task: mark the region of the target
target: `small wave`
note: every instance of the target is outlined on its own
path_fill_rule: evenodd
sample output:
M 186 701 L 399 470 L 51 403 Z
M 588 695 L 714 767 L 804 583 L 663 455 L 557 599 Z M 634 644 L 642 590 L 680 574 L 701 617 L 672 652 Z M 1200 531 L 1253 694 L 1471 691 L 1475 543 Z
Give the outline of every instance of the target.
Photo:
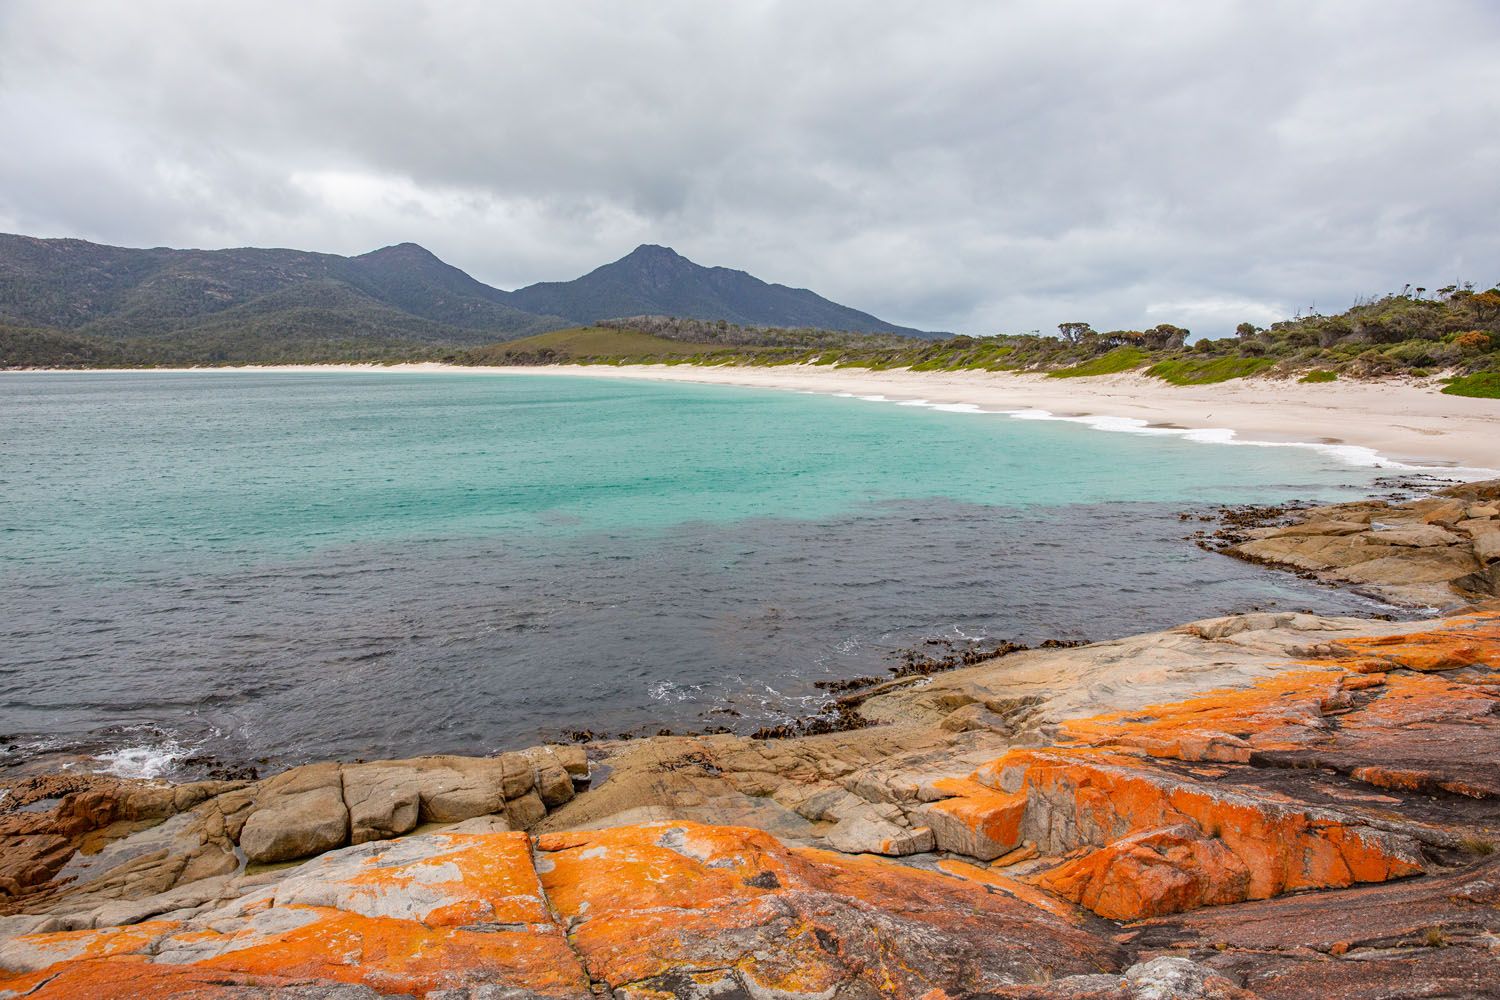
M 131 746 L 98 755 L 96 759 L 105 766 L 99 769 L 104 773 L 126 778 L 151 779 L 163 777 L 172 771 L 177 763 L 191 755 L 194 750 L 172 739 L 156 744 Z
M 1078 423 L 1100 431 L 1158 436 L 1172 436 L 1197 443 L 1260 447 L 1287 447 L 1313 450 L 1357 467 L 1381 468 L 1410 472 L 1438 473 L 1463 479 L 1477 480 L 1497 476 L 1497 470 L 1484 468 L 1403 463 L 1389 458 L 1370 447 L 1338 443 L 1299 441 L 1269 441 L 1240 438 L 1235 430 L 1228 428 L 1185 428 L 1154 425 L 1141 418 L 1107 415 L 1058 415 L 1041 407 L 1016 410 L 986 410 L 973 403 L 933 403 L 925 399 L 894 401 L 882 395 L 858 395 L 840 392 L 836 396 L 958 413 L 1001 415 L 1016 419 L 1058 421 Z
M 652 684 L 648 689 L 648 694 L 654 700 L 666 703 L 678 703 L 688 701 L 697 700 L 704 690 L 704 685 L 700 683 L 688 684 L 681 684 L 671 681 L 662 681 Z
M 1153 425 L 1144 419 L 1109 415 L 1058 416 L 1042 408 L 1010 412 L 1011 416 L 1022 419 L 1053 420 L 1080 423 L 1102 431 L 1160 436 L 1174 436 L 1198 443 L 1259 447 L 1287 447 L 1313 450 L 1358 467 L 1378 467 L 1406 471 L 1440 471 L 1452 475 L 1481 478 L 1495 474 L 1493 469 L 1418 465 L 1395 461 L 1366 446 L 1324 442 L 1294 441 L 1268 441 L 1240 438 L 1235 430 L 1227 428 L 1205 428 L 1193 429 Z

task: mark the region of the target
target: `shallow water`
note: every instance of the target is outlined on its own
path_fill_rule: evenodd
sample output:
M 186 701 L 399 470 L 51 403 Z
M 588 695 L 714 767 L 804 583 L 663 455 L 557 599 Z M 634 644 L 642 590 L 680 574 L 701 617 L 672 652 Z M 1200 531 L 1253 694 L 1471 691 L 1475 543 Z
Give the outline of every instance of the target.
M 1364 600 L 1198 551 L 1176 512 L 1220 503 L 1363 494 L 1377 472 L 1307 448 L 1251 448 L 1099 431 L 1082 425 L 786 392 L 576 378 L 435 374 L 196 373 L 0 375 L 0 725 L 13 761 L 47 751 L 105 754 L 119 771 L 153 772 L 196 754 L 279 765 L 312 759 L 491 751 L 586 728 L 609 733 L 724 724 L 746 730 L 816 709 L 815 680 L 883 671 L 899 650 L 932 638 L 1104 638 L 1254 606 L 1368 612 Z

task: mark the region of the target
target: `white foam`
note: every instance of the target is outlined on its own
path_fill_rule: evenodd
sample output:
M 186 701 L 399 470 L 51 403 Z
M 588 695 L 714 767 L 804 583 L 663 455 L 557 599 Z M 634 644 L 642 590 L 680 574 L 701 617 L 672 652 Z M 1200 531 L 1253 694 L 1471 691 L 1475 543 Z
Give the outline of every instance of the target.
M 648 688 L 648 695 L 654 700 L 667 703 L 677 703 L 693 700 L 698 700 L 704 689 L 704 684 L 681 684 L 668 680 L 652 683 Z
M 1382 455 L 1374 449 L 1365 446 L 1320 442 L 1288 441 L 1268 441 L 1240 438 L 1232 428 L 1187 428 L 1154 426 L 1144 419 L 1109 415 L 1061 416 L 1040 407 L 1015 410 L 986 410 L 974 403 L 934 403 L 924 399 L 892 400 L 882 395 L 859 395 L 840 391 L 835 396 L 957 413 L 1001 415 L 1015 419 L 1059 421 L 1077 423 L 1105 432 L 1177 437 L 1197 443 L 1260 447 L 1286 447 L 1313 450 L 1354 466 L 1383 468 L 1402 471 L 1439 473 L 1461 479 L 1484 479 L 1500 475 L 1500 471 L 1475 467 L 1428 466 L 1398 462 Z
M 171 771 L 176 763 L 192 754 L 192 749 L 170 739 L 158 744 L 127 747 L 101 755 L 96 759 L 105 764 L 102 772 L 126 778 L 151 779 L 162 777 Z
M 1036 409 L 1011 413 L 1016 417 L 1027 419 L 1054 420 L 1080 423 L 1102 431 L 1162 436 L 1174 436 L 1198 443 L 1260 447 L 1289 447 L 1313 450 L 1359 467 L 1378 467 L 1406 471 L 1440 471 L 1457 476 L 1472 475 L 1477 479 L 1492 475 L 1494 471 L 1488 469 L 1417 465 L 1398 462 L 1385 457 L 1374 449 L 1363 446 L 1322 442 L 1287 441 L 1281 442 L 1240 438 L 1235 430 L 1228 428 L 1184 428 L 1153 426 L 1143 419 L 1104 415 L 1058 416 L 1046 410 Z

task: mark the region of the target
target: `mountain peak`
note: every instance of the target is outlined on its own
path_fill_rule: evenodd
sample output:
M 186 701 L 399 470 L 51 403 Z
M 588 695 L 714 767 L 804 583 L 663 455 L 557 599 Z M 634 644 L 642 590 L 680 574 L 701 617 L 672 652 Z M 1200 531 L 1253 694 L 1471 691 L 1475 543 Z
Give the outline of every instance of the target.
M 644 243 L 637 246 L 627 257 L 662 257 L 684 259 L 675 249 L 662 245 Z
M 808 290 L 769 284 L 743 271 L 699 265 L 666 245 L 641 244 L 627 255 L 569 282 L 543 282 L 511 292 L 510 303 L 527 311 L 556 316 L 581 324 L 607 319 L 647 315 L 659 315 L 708 320 L 722 320 L 749 326 L 806 327 L 857 332 L 914 334 L 919 332 L 896 326 L 868 314 L 834 303 Z
M 376 260 L 382 259 L 403 260 L 440 260 L 433 253 L 420 245 L 413 242 L 403 242 L 397 244 L 389 245 L 366 253 L 355 259 Z
M 653 244 L 641 244 L 628 254 L 607 267 L 621 265 L 630 265 L 658 270 L 666 269 L 677 271 L 685 271 L 701 267 L 670 247 Z

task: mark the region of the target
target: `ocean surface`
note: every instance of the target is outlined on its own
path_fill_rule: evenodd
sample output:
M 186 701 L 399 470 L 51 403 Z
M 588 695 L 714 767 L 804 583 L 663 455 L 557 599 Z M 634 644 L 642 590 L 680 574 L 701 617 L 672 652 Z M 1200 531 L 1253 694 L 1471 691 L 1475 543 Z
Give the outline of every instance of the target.
M 0 765 L 55 753 L 86 754 L 121 774 L 187 774 L 213 760 L 273 768 L 310 760 L 492 752 L 586 729 L 608 735 L 725 725 L 742 732 L 815 712 L 824 701 L 815 681 L 884 672 L 902 651 L 936 639 L 1102 639 L 1253 607 L 1369 613 L 1370 601 L 1197 550 L 1178 512 L 1293 498 L 1348 499 L 1365 493 L 1380 470 L 1333 449 L 1241 446 L 1160 434 L 1110 433 L 1082 423 L 805 393 L 598 379 L 474 373 L 0 373 Z

